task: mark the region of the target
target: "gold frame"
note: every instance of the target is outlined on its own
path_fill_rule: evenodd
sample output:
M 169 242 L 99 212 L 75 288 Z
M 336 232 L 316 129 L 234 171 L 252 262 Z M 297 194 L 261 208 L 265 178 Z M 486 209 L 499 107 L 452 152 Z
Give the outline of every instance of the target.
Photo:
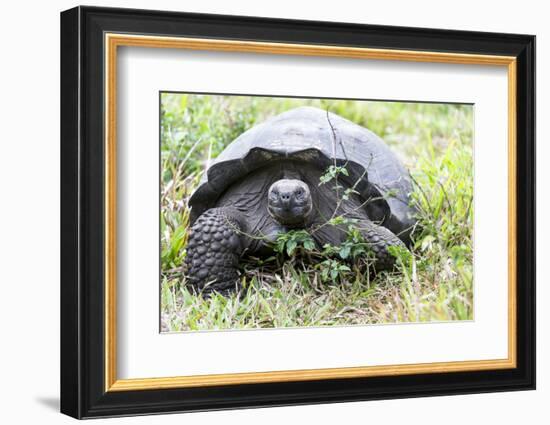
M 106 75 L 105 100 L 105 292 L 105 391 L 125 391 L 278 382 L 417 374 L 505 369 L 515 368 L 517 363 L 516 342 L 516 243 L 517 239 L 516 218 L 516 57 L 418 51 L 275 43 L 248 41 L 184 38 L 106 33 L 105 38 L 105 71 Z M 116 164 L 116 119 L 117 49 L 120 46 L 242 52 L 272 54 L 339 57 L 348 58 L 481 65 L 506 66 L 508 74 L 508 281 L 508 357 L 504 359 L 372 366 L 223 374 L 134 379 L 117 379 L 116 370 Z

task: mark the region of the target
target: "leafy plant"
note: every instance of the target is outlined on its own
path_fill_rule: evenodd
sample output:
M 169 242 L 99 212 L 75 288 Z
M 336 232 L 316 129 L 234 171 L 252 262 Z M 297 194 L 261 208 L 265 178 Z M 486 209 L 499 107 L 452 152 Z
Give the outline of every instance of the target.
M 309 233 L 305 230 L 292 230 L 288 232 L 279 234 L 274 247 L 277 253 L 285 253 L 289 256 L 295 255 L 296 251 L 310 252 L 315 249 L 315 242 Z
M 340 166 L 332 165 L 330 166 L 329 166 L 326 172 L 321 176 L 319 185 L 322 185 L 327 183 L 338 178 L 336 177 L 339 175 L 349 176 L 349 173 L 345 166 Z
M 337 283 L 342 279 L 346 277 L 347 272 L 352 272 L 349 266 L 336 259 L 329 258 L 317 264 L 317 268 L 321 271 L 321 278 L 324 283 L 330 280 L 335 283 Z

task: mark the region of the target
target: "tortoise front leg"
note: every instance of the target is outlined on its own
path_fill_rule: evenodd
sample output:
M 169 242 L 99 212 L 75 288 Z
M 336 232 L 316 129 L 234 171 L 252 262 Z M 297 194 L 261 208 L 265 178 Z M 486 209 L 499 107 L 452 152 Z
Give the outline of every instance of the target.
M 233 210 L 229 208 L 212 208 L 203 213 L 195 222 L 191 228 L 187 248 L 187 253 L 184 266 L 188 281 L 195 292 L 206 293 L 214 291 L 225 293 L 231 292 L 238 286 L 238 275 L 237 270 L 239 259 L 242 249 L 240 226 Z
M 389 251 L 389 247 L 396 246 L 406 248 L 405 244 L 392 232 L 388 229 L 382 226 L 374 224 L 372 221 L 365 219 L 359 221 L 356 225 L 360 230 L 369 247 L 376 258 L 375 266 L 376 270 L 389 270 L 394 266 L 396 259 Z
M 406 248 L 405 244 L 392 232 L 388 229 L 382 226 L 376 224 L 366 218 L 356 219 L 359 220 L 355 223 L 355 227 L 360 230 L 364 240 L 375 257 L 375 262 L 374 266 L 376 270 L 389 270 L 394 266 L 396 259 L 389 251 L 389 247 L 396 246 Z M 347 240 L 347 226 L 338 225 L 336 226 L 320 226 L 314 231 L 313 236 L 318 246 L 323 246 L 327 244 L 338 246 Z

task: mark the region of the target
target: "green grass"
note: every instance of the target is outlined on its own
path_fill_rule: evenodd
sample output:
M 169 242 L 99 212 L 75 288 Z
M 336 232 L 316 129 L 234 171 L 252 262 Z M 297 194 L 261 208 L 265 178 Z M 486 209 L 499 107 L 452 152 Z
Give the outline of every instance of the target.
M 163 331 L 341 325 L 384 323 L 468 320 L 473 319 L 473 204 L 473 107 L 461 105 L 426 104 L 224 96 L 205 96 L 178 94 L 162 94 L 161 146 L 162 178 L 161 185 L 161 319 Z M 313 262 L 303 261 L 299 248 L 292 256 L 244 260 L 241 269 L 242 291 L 228 297 L 214 295 L 209 298 L 192 295 L 186 287 L 186 277 L 181 273 L 189 222 L 188 199 L 208 164 L 235 138 L 245 130 L 273 115 L 305 104 L 327 109 L 370 129 L 382 137 L 410 170 L 415 182 L 414 201 L 419 210 L 420 231 L 415 234 L 412 256 L 400 256 L 396 270 L 372 275 L 368 261 L 345 262 L 337 258 L 320 258 Z M 327 267 L 337 268 L 336 279 L 326 279 Z

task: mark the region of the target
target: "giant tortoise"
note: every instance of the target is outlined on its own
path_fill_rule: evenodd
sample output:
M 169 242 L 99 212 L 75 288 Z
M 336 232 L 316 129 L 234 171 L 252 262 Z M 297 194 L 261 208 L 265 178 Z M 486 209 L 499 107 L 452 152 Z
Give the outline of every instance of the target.
M 354 221 L 371 249 L 377 270 L 391 268 L 395 260 L 388 249 L 391 245 L 404 246 L 409 242 L 415 222 L 414 209 L 409 205 L 412 187 L 409 173 L 397 157 L 381 139 L 372 132 L 335 114 L 312 107 L 300 107 L 280 114 L 246 131 L 225 148 L 208 169 L 188 202 L 191 208 L 190 231 L 184 268 L 189 282 L 194 289 L 200 292 L 218 291 L 223 293 L 237 287 L 239 258 L 243 255 L 268 255 L 278 234 L 294 229 L 304 229 L 310 232 L 316 244 L 321 247 L 328 243 L 337 246 L 346 238 L 346 228 L 330 218 L 345 217 Z M 332 165 L 336 178 L 325 184 L 319 184 Z

